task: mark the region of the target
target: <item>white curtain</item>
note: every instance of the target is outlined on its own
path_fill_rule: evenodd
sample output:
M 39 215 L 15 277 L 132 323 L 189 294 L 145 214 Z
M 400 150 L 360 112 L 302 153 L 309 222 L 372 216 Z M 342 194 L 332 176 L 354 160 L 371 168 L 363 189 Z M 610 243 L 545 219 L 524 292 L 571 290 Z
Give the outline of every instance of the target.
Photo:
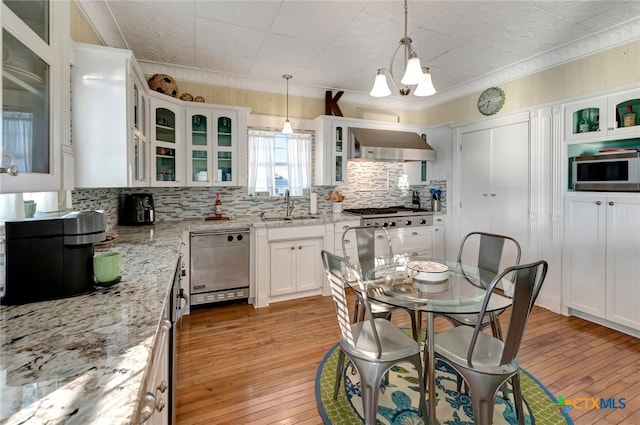
M 274 190 L 274 170 L 273 166 L 274 162 L 274 138 L 272 133 L 268 132 L 251 130 L 249 133 L 249 143 L 248 190 L 249 194 L 255 194 L 257 183 L 266 184 L 266 189 L 272 194 Z
M 289 183 L 290 194 L 296 196 L 302 196 L 304 188 L 310 188 L 311 168 L 310 162 L 311 154 L 311 143 L 309 135 L 293 135 L 287 136 L 288 148 L 288 161 Z
M 21 173 L 32 171 L 33 143 L 33 117 L 31 113 L 15 112 L 3 112 L 3 120 L 2 127 L 3 131 L 2 146 L 2 166 L 17 165 Z

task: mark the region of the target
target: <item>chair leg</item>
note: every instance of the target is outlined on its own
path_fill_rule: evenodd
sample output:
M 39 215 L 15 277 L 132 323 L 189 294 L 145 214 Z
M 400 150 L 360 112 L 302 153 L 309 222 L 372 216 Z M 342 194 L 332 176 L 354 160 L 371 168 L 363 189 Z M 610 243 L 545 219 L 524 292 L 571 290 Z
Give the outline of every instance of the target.
M 341 348 L 338 348 L 339 352 L 338 356 L 338 360 L 336 370 L 336 376 L 335 380 L 334 389 L 333 399 L 335 400 L 337 399 L 337 395 L 339 391 L 341 380 L 344 369 L 344 363 L 345 355 Z
M 421 321 L 421 313 L 416 311 L 408 311 L 409 315 L 410 315 L 412 331 L 413 338 L 418 344 L 420 343 Z
M 493 421 L 494 406 L 496 393 L 505 381 L 504 377 L 496 376 L 491 376 L 475 373 L 467 369 L 461 369 L 459 372 L 464 376 L 470 391 L 475 425 L 491 425 Z
M 514 405 L 519 425 L 524 425 L 525 421 L 523 407 L 523 402 L 520 385 L 519 373 L 516 373 L 511 379 L 513 390 Z

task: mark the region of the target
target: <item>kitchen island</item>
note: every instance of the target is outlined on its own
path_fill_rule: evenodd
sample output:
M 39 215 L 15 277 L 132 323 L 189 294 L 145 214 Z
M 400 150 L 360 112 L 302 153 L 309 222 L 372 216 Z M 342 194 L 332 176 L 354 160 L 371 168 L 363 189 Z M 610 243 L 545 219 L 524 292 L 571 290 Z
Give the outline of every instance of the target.
M 75 297 L 16 306 L 0 306 L 0 425 L 33 424 L 138 424 L 139 405 L 155 342 L 168 298 L 184 232 L 212 228 L 288 226 L 289 222 L 263 221 L 255 217 L 238 217 L 226 222 L 185 221 L 164 222 L 138 227 L 118 227 L 112 231 L 119 234 L 112 244 L 96 248 L 96 252 L 115 251 L 122 253 L 121 281 L 113 286 Z M 328 214 L 319 218 L 296 221 L 295 225 L 335 222 L 355 218 Z
M 159 223 L 151 226 L 117 228 L 118 238 L 110 245 L 95 251 L 117 251 L 122 253 L 121 282 L 109 288 L 98 289 L 88 294 L 64 299 L 11 306 L 0 306 L 0 424 L 137 424 L 138 402 L 147 367 L 169 291 L 179 250 L 184 223 Z

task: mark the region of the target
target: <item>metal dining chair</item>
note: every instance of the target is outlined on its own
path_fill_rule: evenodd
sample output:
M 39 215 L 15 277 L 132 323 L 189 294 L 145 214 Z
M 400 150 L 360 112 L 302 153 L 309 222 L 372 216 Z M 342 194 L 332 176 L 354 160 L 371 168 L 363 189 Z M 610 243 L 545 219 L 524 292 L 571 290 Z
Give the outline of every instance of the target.
M 463 256 L 470 250 L 468 246 L 475 242 L 479 243 L 477 263 L 477 273 L 480 278 L 480 282 L 489 282 L 507 265 L 519 265 L 521 257 L 521 248 L 519 243 L 513 238 L 508 236 L 497 234 L 477 231 L 467 234 L 463 239 L 460 245 L 457 261 L 459 264 L 463 264 Z M 493 334 L 497 339 L 502 339 L 502 331 L 498 317 L 503 311 L 493 312 L 481 317 L 481 324 L 483 328 L 490 326 Z M 444 314 L 440 315 L 456 326 L 475 326 L 479 316 L 472 314 Z M 511 246 L 508 249 L 513 259 L 511 263 L 505 254 L 505 248 L 507 244 Z M 509 288 L 503 288 L 503 293 L 509 297 Z M 506 284 L 508 280 L 501 283 Z M 464 264 L 469 264 L 466 260 Z M 506 261 L 510 263 L 505 265 Z
M 389 233 L 383 226 L 375 225 L 370 226 L 353 226 L 349 227 L 343 232 L 342 239 L 342 248 L 344 257 L 352 264 L 357 264 L 359 268 L 361 275 L 364 275 L 375 267 L 379 262 L 393 258 L 393 252 L 391 240 Z M 375 317 L 380 317 L 390 320 L 392 312 L 400 307 L 393 306 L 370 300 L 371 312 Z M 414 340 L 419 342 L 420 332 L 420 315 L 414 311 L 404 309 L 410 316 L 412 327 L 412 333 Z M 360 321 L 364 319 L 364 310 L 358 298 L 354 311 L 354 321 Z M 353 252 L 354 247 L 358 258 L 350 258 L 349 252 Z
M 386 319 L 373 317 L 364 284 L 358 272 L 343 258 L 322 250 L 321 254 L 323 264 L 332 293 L 341 334 L 340 342 L 341 356 L 339 357 L 334 390 L 334 399 L 336 399 L 341 380 L 341 375 L 344 368 L 344 354 L 350 359 L 360 376 L 365 425 L 376 425 L 378 398 L 381 381 L 388 370 L 394 365 L 401 362 L 410 362 L 416 368 L 420 390 L 420 400 L 419 413 L 424 417 L 426 412 L 425 393 L 419 344 Z M 360 295 L 360 301 L 367 314 L 367 320 L 353 322 L 349 316 L 349 308 L 345 288 L 357 285 L 355 292 Z
M 529 316 L 547 273 L 548 265 L 546 261 L 542 260 L 528 264 L 509 267 L 501 272 L 489 283 L 485 297 L 474 327 L 464 326 L 455 327 L 435 335 L 435 357 L 448 363 L 464 378 L 470 388 L 475 425 L 490 425 L 493 419 L 494 399 L 499 388 L 510 380 L 512 384 L 515 408 L 519 424 L 524 424 L 524 419 L 519 377 L 520 366 L 517 356 Z M 513 301 L 508 322 L 509 326 L 503 341 L 482 331 L 483 327 L 482 319 L 485 315 L 491 296 L 499 283 L 512 272 L 514 276 Z

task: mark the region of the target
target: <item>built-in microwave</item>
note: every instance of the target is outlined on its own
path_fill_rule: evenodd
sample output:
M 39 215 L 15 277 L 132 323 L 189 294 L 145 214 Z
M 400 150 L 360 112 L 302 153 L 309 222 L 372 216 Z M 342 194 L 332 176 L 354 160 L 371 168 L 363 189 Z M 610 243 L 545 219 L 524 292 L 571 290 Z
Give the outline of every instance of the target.
M 631 152 L 574 157 L 572 163 L 572 188 L 575 190 L 598 191 L 640 191 L 640 152 L 635 151 Z

